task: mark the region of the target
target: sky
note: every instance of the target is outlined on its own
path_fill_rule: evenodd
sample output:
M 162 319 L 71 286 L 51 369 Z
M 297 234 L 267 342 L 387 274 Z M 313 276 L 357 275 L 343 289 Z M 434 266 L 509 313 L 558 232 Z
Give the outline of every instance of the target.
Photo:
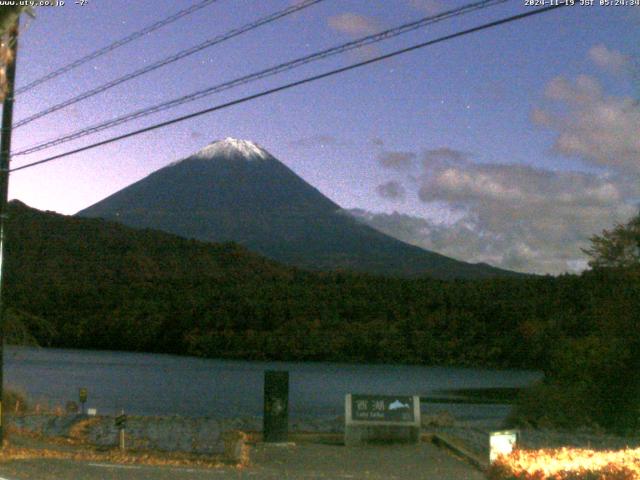
M 72 214 L 216 140 L 231 137 L 255 141 L 332 200 L 365 221 L 397 238 L 465 261 L 482 262 L 509 269 L 546 274 L 581 271 L 588 265 L 583 249 L 591 236 L 637 214 L 640 197 L 640 45 L 640 7 L 576 5 L 475 33 L 56 161 L 11 174 L 9 195 L 35 208 Z M 93 124 L 401 24 L 471 3 L 467 0 L 326 0 L 13 130 L 13 152 Z M 23 15 L 16 80 L 18 88 L 60 67 L 193 4 L 197 0 L 66 0 L 64 6 L 36 8 L 34 20 Z M 207 7 L 16 97 L 15 122 L 120 76 L 294 4 L 300 0 L 218 0 Z M 229 90 L 41 152 L 11 158 L 13 167 L 312 75 L 531 9 L 524 0 L 510 1 L 432 25 L 384 42 Z

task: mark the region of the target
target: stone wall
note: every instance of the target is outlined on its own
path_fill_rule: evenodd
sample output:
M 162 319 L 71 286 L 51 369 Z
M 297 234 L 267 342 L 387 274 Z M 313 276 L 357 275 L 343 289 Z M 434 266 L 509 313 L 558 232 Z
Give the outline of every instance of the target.
M 126 441 L 127 448 L 185 452 L 205 454 L 218 454 L 224 452 L 223 432 L 235 431 L 258 432 L 262 430 L 262 417 L 219 419 L 204 417 L 161 416 L 156 417 L 138 416 L 127 416 Z M 17 429 L 50 437 L 66 437 L 84 441 L 94 446 L 113 447 L 118 446 L 118 433 L 113 416 L 64 415 L 41 414 L 37 415 L 26 415 L 6 416 L 7 423 Z M 293 432 L 315 432 L 340 433 L 344 430 L 343 418 L 322 418 L 290 419 L 289 430 Z

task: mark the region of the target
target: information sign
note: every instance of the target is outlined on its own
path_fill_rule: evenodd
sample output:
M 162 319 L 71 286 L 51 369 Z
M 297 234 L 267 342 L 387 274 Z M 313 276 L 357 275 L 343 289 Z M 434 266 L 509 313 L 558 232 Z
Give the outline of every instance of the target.
M 360 395 L 354 394 L 351 397 L 351 418 L 355 421 L 364 421 L 403 422 L 413 423 L 415 419 L 414 397 L 408 396 Z
M 345 401 L 345 444 L 349 446 L 371 443 L 392 443 L 396 442 L 409 443 L 418 443 L 420 439 L 421 418 L 420 413 L 420 400 L 418 396 L 392 395 L 347 394 Z

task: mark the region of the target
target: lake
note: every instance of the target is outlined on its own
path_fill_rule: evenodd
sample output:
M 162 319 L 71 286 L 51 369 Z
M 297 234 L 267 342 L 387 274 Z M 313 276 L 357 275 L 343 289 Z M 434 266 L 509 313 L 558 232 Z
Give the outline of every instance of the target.
M 288 370 L 290 374 L 290 413 L 292 417 L 319 416 L 335 416 L 343 414 L 345 393 L 366 393 L 432 396 L 438 390 L 462 388 L 520 387 L 529 385 L 541 377 L 540 372 L 396 365 L 366 365 L 339 363 L 265 362 L 205 359 L 158 354 L 19 347 L 10 346 L 5 348 L 5 384 L 24 391 L 33 402 L 51 406 L 63 405 L 70 400 L 78 401 L 78 389 L 85 386 L 88 390 L 87 407 L 97 408 L 98 413 L 110 414 L 125 409 L 129 414 L 240 417 L 261 416 L 264 370 Z M 422 406 L 423 411 L 448 410 L 458 418 L 471 420 L 504 418 L 510 407 L 502 405 L 429 405 Z

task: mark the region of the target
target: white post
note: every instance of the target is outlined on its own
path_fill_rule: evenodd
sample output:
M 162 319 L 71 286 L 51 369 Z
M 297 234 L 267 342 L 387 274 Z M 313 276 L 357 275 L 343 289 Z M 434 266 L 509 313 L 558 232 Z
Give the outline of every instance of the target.
M 509 430 L 505 431 L 490 432 L 490 454 L 489 463 L 492 464 L 497 459 L 499 455 L 509 455 L 517 443 L 518 435 L 519 434 L 518 430 Z

